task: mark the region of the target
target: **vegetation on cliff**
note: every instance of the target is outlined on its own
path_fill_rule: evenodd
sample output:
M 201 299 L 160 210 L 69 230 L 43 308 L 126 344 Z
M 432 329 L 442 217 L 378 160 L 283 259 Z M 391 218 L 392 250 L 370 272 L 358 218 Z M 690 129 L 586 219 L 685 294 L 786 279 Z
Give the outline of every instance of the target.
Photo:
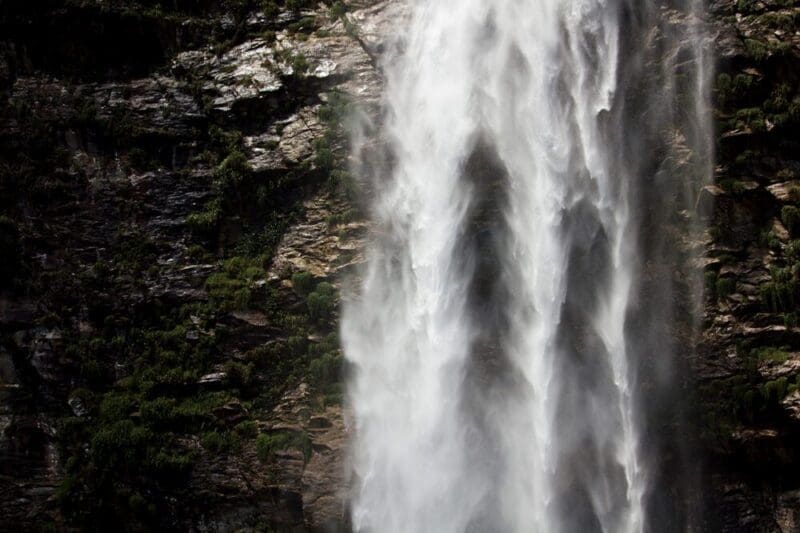
M 3 309 L 1 355 L 13 361 L 19 380 L 9 401 L 9 442 L 54 442 L 59 459 L 55 496 L 35 510 L 6 507 L 3 520 L 105 530 L 123 523 L 132 530 L 180 527 L 199 503 L 194 479 L 214 473 L 216 456 L 245 462 L 256 456 L 264 462 L 264 480 L 276 475 L 281 452 L 296 448 L 308 461 L 312 443 L 301 423 L 310 413 L 294 415 L 300 426 L 284 430 L 273 412 L 299 387 L 310 386 L 312 410 L 341 402 L 342 360 L 335 329 L 338 292 L 325 275 L 275 267 L 275 254 L 290 227 L 305 216 L 304 200 L 324 190 L 345 207 L 343 161 L 345 142 L 341 122 L 348 102 L 336 87 L 339 77 L 323 82 L 311 76 L 312 62 L 291 48 L 345 16 L 343 3 L 327 6 L 302 0 L 201 2 L 164 1 L 114 2 L 70 0 L 39 3 L 8 2 L 0 9 L 0 89 L 4 127 L 0 129 L 0 242 Z M 278 35 L 283 49 L 267 48 L 275 61 L 264 68 L 283 85 L 276 105 L 273 94 L 262 91 L 247 103 L 251 117 L 213 107 L 229 75 L 220 58 L 243 43 L 263 47 Z M 259 155 L 276 151 L 284 129 L 309 120 L 306 108 L 318 124 L 307 140 L 287 140 L 287 150 L 302 150 L 295 160 L 258 160 Z M 266 527 L 293 522 L 276 509 L 274 517 L 242 517 Z M 189 62 L 201 56 L 203 64 L 191 70 L 174 58 L 185 52 Z M 349 219 L 349 207 L 330 212 L 333 222 Z M 46 344 L 44 355 L 31 358 L 27 351 Z M 255 86 L 235 77 L 235 90 Z M 258 137 L 269 127 L 273 138 Z M 31 458 L 46 450 L 28 449 Z

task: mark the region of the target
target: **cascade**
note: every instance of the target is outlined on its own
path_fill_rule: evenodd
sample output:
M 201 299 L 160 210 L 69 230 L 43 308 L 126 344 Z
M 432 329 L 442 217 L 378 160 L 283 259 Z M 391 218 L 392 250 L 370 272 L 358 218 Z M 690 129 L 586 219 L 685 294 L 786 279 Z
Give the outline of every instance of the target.
M 677 245 L 659 234 L 678 212 L 689 211 L 710 159 L 707 94 L 708 71 L 699 5 L 674 2 L 607 0 L 412 0 L 393 52 L 384 59 L 386 79 L 384 134 L 392 156 L 371 200 L 375 234 L 360 284 L 343 313 L 342 339 L 351 370 L 348 397 L 354 423 L 352 521 L 356 532 L 634 532 L 675 529 L 655 523 L 660 459 L 647 451 L 665 430 L 650 421 L 651 408 L 642 383 L 670 391 L 676 344 L 671 338 L 676 288 L 669 275 L 654 279 L 649 265 L 672 265 Z M 696 293 L 696 284 L 687 281 L 686 294 Z M 684 21 L 670 26 L 668 12 Z

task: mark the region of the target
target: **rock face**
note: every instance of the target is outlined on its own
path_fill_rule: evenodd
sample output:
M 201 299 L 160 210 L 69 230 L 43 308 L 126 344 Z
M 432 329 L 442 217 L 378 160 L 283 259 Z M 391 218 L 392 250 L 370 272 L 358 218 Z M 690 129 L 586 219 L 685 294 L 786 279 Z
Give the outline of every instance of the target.
M 383 79 L 374 58 L 382 45 L 393 3 L 370 1 L 329 4 L 297 1 L 137 2 L 83 0 L 72 2 L 9 2 L 0 7 L 0 245 L 7 260 L 0 283 L 0 522 L 20 531 L 39 527 L 103 529 L 124 519 L 131 529 L 333 531 L 344 528 L 344 425 L 341 402 L 341 356 L 336 338 L 335 288 L 340 274 L 359 261 L 363 232 L 353 182 L 347 171 L 347 117 L 357 105 L 366 117 L 375 113 Z M 108 406 L 131 401 L 120 410 Z
M 705 315 L 701 340 L 692 363 L 700 444 L 706 458 L 707 485 L 714 490 L 706 513 L 709 531 L 798 531 L 796 490 L 800 487 L 800 457 L 797 452 L 800 423 L 797 407 L 798 368 L 797 283 L 797 201 L 795 178 L 800 169 L 798 135 L 800 124 L 797 67 L 800 56 L 800 37 L 796 23 L 800 10 L 793 2 L 719 0 L 710 3 L 708 21 L 718 34 L 715 41 L 718 69 L 714 90 L 718 137 L 717 166 L 713 184 L 705 188 L 699 201 L 713 207 L 707 242 Z

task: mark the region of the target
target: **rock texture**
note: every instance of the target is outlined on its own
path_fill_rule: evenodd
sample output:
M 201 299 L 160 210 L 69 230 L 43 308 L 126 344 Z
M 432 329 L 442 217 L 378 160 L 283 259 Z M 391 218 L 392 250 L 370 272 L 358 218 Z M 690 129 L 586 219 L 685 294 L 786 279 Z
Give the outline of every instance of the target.
M 693 364 L 701 445 L 707 460 L 708 485 L 715 490 L 706 514 L 710 531 L 798 531 L 796 491 L 800 485 L 797 396 L 799 330 L 797 320 L 797 238 L 795 177 L 800 170 L 798 138 L 800 123 L 797 67 L 800 56 L 799 9 L 796 2 L 719 0 L 710 3 L 708 21 L 716 32 L 715 46 L 718 64 L 714 93 L 718 138 L 717 165 L 713 183 L 701 193 L 700 202 L 713 207 L 707 242 L 705 319 L 700 344 Z
M 175 455 L 192 463 L 184 483 L 150 481 L 153 490 L 137 489 L 136 477 L 119 471 L 121 503 L 108 504 L 129 527 L 202 531 L 265 530 L 332 531 L 344 528 L 344 426 L 338 380 L 325 365 L 340 359 L 335 341 L 335 314 L 316 319 L 292 280 L 299 272 L 336 285 L 340 273 L 359 261 L 364 224 L 358 222 L 346 165 L 347 126 L 342 107 L 356 105 L 368 115 L 375 113 L 383 79 L 375 59 L 387 32 L 390 2 L 367 1 L 330 4 L 307 2 L 80 2 L 9 2 L 0 7 L 0 44 L 2 252 L 11 258 L 0 291 L 0 523 L 17 530 L 97 527 L 71 499 L 88 480 L 68 461 L 99 453 L 97 435 L 117 422 L 102 422 L 104 406 L 142 380 L 143 347 L 129 344 L 143 331 L 162 337 L 147 317 L 179 316 L 180 349 L 192 353 L 211 342 L 210 359 L 195 368 L 180 362 L 183 374 L 163 392 L 142 394 L 126 417 Z M 215 399 L 190 430 L 165 433 L 149 421 L 148 401 L 203 401 Z M 213 280 L 239 284 L 249 303 L 234 302 Z M 233 258 L 255 269 L 241 282 L 230 272 Z M 84 427 L 82 442 L 70 443 L 69 423 Z M 156 387 L 167 387 L 164 376 L 156 376 Z M 87 348 L 93 338 L 100 350 Z

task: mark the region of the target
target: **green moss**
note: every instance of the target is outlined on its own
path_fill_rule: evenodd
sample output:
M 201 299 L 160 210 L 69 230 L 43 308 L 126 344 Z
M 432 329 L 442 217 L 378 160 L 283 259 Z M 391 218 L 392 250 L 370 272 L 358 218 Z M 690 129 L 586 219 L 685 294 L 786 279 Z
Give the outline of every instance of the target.
M 773 347 L 762 347 L 753 350 L 752 354 L 760 361 L 769 361 L 778 363 L 782 363 L 787 361 L 791 355 L 788 351 L 788 347 L 783 347 L 779 348 Z
M 755 8 L 756 4 L 756 0 L 738 0 L 737 5 L 737 11 L 743 14 L 749 13 Z
M 116 469 L 136 467 L 142 462 L 145 452 L 145 447 L 154 440 L 154 435 L 147 429 L 136 425 L 130 420 L 119 420 L 103 428 L 93 435 L 90 446 L 93 461 L 97 464 Z
M 305 336 L 296 335 L 289 337 L 286 341 L 286 345 L 289 352 L 294 355 L 300 355 L 305 353 L 308 342 Z
M 736 165 L 740 167 L 750 165 L 754 163 L 758 160 L 759 154 L 752 150 L 748 149 L 743 151 L 736 156 L 735 161 Z
M 228 155 L 216 169 L 214 175 L 215 181 L 215 185 L 224 191 L 233 189 L 247 180 L 252 171 L 246 156 L 236 148 Z
M 238 445 L 238 438 L 235 434 L 225 431 L 215 431 L 217 430 L 204 433 L 201 437 L 201 444 L 205 449 L 214 454 L 221 454 L 229 452 Z
M 276 453 L 289 449 L 296 449 L 302 451 L 306 462 L 311 456 L 312 450 L 310 438 L 305 432 L 293 431 L 279 431 L 271 433 L 259 435 L 256 440 L 256 449 L 259 460 L 264 463 L 270 462 Z
M 213 258 L 203 246 L 194 244 L 188 247 L 187 250 L 187 254 L 192 260 L 207 263 L 213 260 Z
M 176 417 L 177 401 L 173 398 L 159 397 L 154 399 L 141 402 L 139 409 L 141 416 L 141 420 L 144 425 L 155 430 L 169 431 L 173 429 L 171 426 Z
M 781 242 L 777 235 L 771 230 L 763 231 L 760 235 L 759 241 L 762 246 L 769 249 L 776 250 L 780 250 L 781 246 Z
M 787 246 L 785 252 L 786 259 L 792 264 L 796 264 L 800 263 L 800 239 L 796 239 L 791 241 Z
M 316 29 L 317 25 L 315 17 L 311 16 L 307 16 L 299 19 L 299 20 L 288 25 L 287 28 L 291 33 L 305 32 L 308 33 L 312 32 Z
M 359 218 L 359 214 L 357 210 L 353 208 L 349 208 L 343 212 L 331 215 L 326 219 L 327 225 L 334 226 L 345 225 Z
M 353 103 L 351 99 L 347 94 L 338 91 L 334 91 L 327 94 L 327 99 L 324 105 L 319 108 L 318 115 L 321 121 L 330 129 L 337 130 L 343 127 L 344 123 L 353 112 Z
M 228 273 L 223 272 L 213 274 L 206 279 L 205 287 L 213 304 L 222 311 L 230 311 L 240 309 L 244 309 L 249 306 L 251 298 L 251 293 L 247 283 L 241 279 L 233 277 Z
M 156 263 L 158 252 L 155 242 L 149 236 L 137 231 L 131 231 L 118 234 L 112 247 L 112 251 L 113 255 L 111 263 L 117 271 L 137 275 Z
M 785 112 L 788 108 L 790 103 L 790 97 L 792 90 L 791 86 L 786 83 L 782 83 L 775 86 L 771 93 L 770 98 L 765 101 L 762 107 L 766 111 L 773 114 Z
M 318 284 L 314 292 L 310 293 L 306 300 L 310 321 L 320 323 L 329 320 L 334 309 L 335 305 L 335 290 L 331 284 L 326 282 L 323 282 Z
M 764 113 L 762 109 L 757 107 L 737 110 L 735 115 L 736 119 L 736 129 L 749 129 L 754 132 L 762 132 L 766 131 L 766 122 Z
M 341 0 L 337 0 L 337 1 L 333 3 L 330 9 L 331 16 L 334 18 L 345 18 L 347 11 L 347 6 Z
M 285 7 L 290 11 L 297 12 L 303 9 L 308 9 L 315 5 L 315 0 L 285 0 L 284 3 Z
M 318 343 L 313 343 L 308 345 L 308 354 L 310 358 L 316 358 L 328 353 L 338 352 L 339 346 L 338 336 L 334 333 L 330 333 Z
M 745 55 L 757 63 L 765 62 L 769 55 L 769 46 L 763 42 L 753 39 L 744 39 Z
M 713 301 L 717 301 L 716 286 L 718 276 L 715 271 L 707 271 L 704 276 L 705 278 L 705 288 L 707 296 Z
M 322 388 L 329 384 L 336 383 L 340 381 L 343 365 L 343 357 L 339 354 L 331 353 L 327 353 L 322 356 L 312 361 L 309 367 L 309 375 L 312 382 L 315 386 Z
M 296 54 L 292 57 L 291 65 L 293 70 L 296 74 L 306 74 L 311 69 L 311 65 L 309 61 L 304 54 L 300 53 Z
M 740 195 L 746 192 L 746 188 L 745 183 L 739 180 L 728 179 L 719 182 L 719 186 L 726 191 L 734 195 Z
M 266 222 L 262 228 L 251 231 L 246 231 L 235 245 L 234 252 L 238 255 L 250 258 L 255 258 L 261 256 L 269 258 L 273 256 L 288 226 L 287 221 L 283 218 L 276 218 Z
M 716 279 L 715 291 L 716 299 L 723 299 L 735 292 L 736 288 L 736 280 L 729 278 L 721 278 Z
M 208 236 L 217 230 L 220 221 L 222 217 L 222 208 L 221 199 L 217 198 L 211 200 L 207 203 L 202 211 L 189 214 L 186 219 L 186 224 L 192 232 L 200 236 Z
M 771 281 L 764 284 L 760 288 L 762 302 L 766 309 L 772 312 L 790 312 L 794 310 L 795 306 L 797 290 L 797 284 L 790 269 L 772 268 L 770 273 L 771 277 Z
M 243 438 L 255 438 L 258 434 L 258 427 L 255 421 L 249 420 L 241 422 L 235 426 L 234 430 L 236 434 Z
M 788 382 L 787 378 L 783 377 L 776 380 L 770 381 L 763 385 L 760 390 L 764 399 L 768 405 L 772 405 L 774 406 L 780 403 L 787 394 L 788 388 Z
M 789 231 L 792 236 L 800 236 L 800 209 L 795 206 L 784 206 L 781 210 L 781 219 L 784 225 Z
M 297 295 L 304 297 L 311 293 L 314 287 L 314 278 L 311 273 L 303 271 L 293 274 L 291 280 L 293 289 Z
M 314 141 L 314 166 L 327 172 L 331 172 L 334 168 L 336 164 L 336 157 L 332 148 L 330 139 L 324 136 Z
M 254 369 L 252 364 L 246 364 L 235 361 L 228 361 L 225 365 L 224 370 L 226 374 L 228 383 L 232 387 L 242 390 L 247 389 L 253 385 L 254 381 Z

